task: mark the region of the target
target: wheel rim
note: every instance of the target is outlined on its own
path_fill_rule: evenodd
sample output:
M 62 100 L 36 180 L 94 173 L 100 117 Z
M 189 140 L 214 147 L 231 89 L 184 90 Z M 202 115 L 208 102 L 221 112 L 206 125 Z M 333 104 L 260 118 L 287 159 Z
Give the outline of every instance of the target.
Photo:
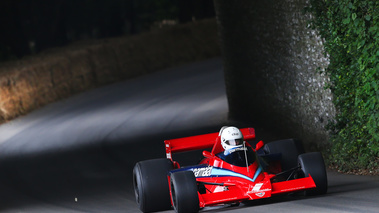
M 134 191 L 137 204 L 141 203 L 140 202 L 139 195 L 139 189 L 137 181 L 137 178 L 135 174 L 133 174 L 133 179 Z
M 175 191 L 174 186 L 172 182 L 172 179 L 171 182 L 171 194 L 173 206 L 176 210 L 177 204 L 177 203 Z

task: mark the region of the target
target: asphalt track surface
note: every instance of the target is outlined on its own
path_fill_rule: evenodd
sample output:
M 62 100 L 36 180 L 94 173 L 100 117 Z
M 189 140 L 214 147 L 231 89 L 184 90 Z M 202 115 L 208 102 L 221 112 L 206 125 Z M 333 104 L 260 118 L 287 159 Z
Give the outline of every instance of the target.
M 134 164 L 140 160 L 165 157 L 164 152 L 163 140 L 217 131 L 223 125 L 230 123 L 227 119 L 228 110 L 223 79 L 221 59 L 213 59 L 162 71 L 157 73 L 86 92 L 66 100 L 52 104 L 21 118 L 0 126 L 0 212 L 140 212 L 134 200 L 131 176 Z M 325 196 L 305 197 L 299 194 L 254 201 L 243 204 L 238 207 L 221 206 L 203 209 L 202 212 L 379 212 L 379 177 L 344 175 L 328 171 L 329 191 Z M 257 139 L 271 140 L 277 137 L 273 132 L 257 127 Z M 197 161 L 200 156 L 188 157 L 198 153 L 176 156 L 186 164 L 193 160 Z

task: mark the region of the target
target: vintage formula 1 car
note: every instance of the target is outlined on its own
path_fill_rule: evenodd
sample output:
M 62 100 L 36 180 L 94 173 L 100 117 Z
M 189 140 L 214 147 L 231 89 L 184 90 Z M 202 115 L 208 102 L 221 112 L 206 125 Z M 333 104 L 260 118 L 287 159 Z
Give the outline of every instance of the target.
M 166 158 L 149 160 L 138 162 L 133 169 L 133 180 L 136 202 L 142 212 L 148 212 L 168 210 L 173 207 L 176 212 L 196 212 L 205 207 L 226 204 L 238 205 L 240 202 L 271 197 L 275 195 L 303 191 L 308 195 L 318 195 L 327 193 L 327 177 L 323 157 L 319 152 L 305 153 L 300 140 L 291 139 L 276 141 L 265 144 L 261 141 L 255 144 L 255 132 L 253 128 L 240 129 L 244 140 L 243 147 L 235 150 L 227 156 L 223 156 L 224 150 L 221 145 L 219 133 L 213 133 L 164 141 L 166 152 Z M 198 165 L 182 167 L 172 159 L 172 154 L 187 151 L 208 149 L 212 151 L 203 151 L 203 158 Z

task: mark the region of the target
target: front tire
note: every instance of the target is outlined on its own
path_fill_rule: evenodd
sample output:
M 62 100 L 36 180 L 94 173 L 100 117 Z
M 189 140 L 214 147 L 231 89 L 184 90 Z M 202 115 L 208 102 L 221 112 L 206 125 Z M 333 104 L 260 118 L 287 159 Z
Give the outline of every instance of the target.
M 136 201 L 139 207 L 142 212 L 148 212 L 168 210 L 171 209 L 171 205 L 170 198 L 168 182 L 167 176 L 169 171 L 173 169 L 173 165 L 171 161 L 167 159 L 153 159 L 155 160 L 150 160 L 138 162 L 135 166 L 133 170 L 133 182 Z
M 326 169 L 325 168 L 324 160 L 320 152 L 310 152 L 312 153 L 307 153 L 299 155 L 298 157 L 298 161 L 302 171 L 305 177 L 309 177 L 309 175 L 312 177 L 316 185 L 316 187 L 317 188 L 306 191 L 306 195 L 318 195 L 325 194 L 327 191 L 328 186 Z
M 199 211 L 199 201 L 197 187 L 196 179 L 192 171 L 184 171 L 182 172 L 176 172 L 171 174 L 171 193 L 172 201 L 175 212 L 180 213 L 193 213 Z

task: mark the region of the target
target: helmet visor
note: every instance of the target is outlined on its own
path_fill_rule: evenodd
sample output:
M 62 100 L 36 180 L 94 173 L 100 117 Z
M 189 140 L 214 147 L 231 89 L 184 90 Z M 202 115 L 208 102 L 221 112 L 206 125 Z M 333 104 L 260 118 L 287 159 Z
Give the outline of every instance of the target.
M 232 140 L 228 140 L 225 142 L 227 145 L 234 146 L 242 145 L 243 143 L 243 139 L 234 139 L 236 140 L 230 139 Z

